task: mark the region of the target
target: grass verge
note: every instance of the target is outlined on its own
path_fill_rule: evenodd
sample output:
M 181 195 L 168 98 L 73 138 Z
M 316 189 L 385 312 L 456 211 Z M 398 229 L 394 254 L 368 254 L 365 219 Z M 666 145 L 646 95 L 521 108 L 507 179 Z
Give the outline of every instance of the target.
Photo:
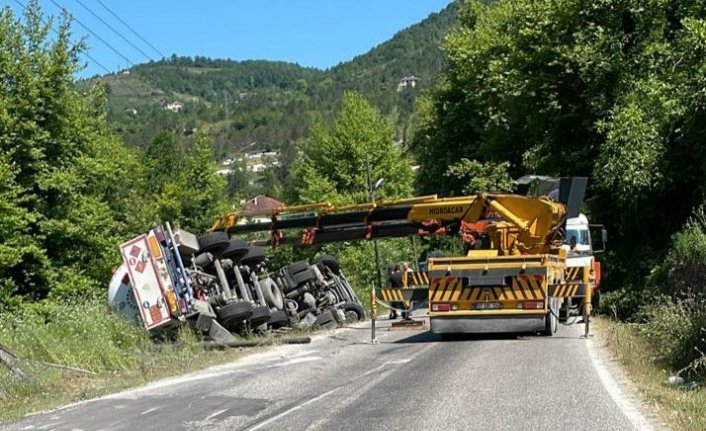
M 157 344 L 153 342 L 141 328 L 127 324 L 111 314 L 101 302 L 62 304 L 45 302 L 30 305 L 10 314 L 0 314 L 0 342 L 22 359 L 18 362 L 28 378 L 21 381 L 0 364 L 0 422 L 10 421 L 32 412 L 48 410 L 66 404 L 96 397 L 127 388 L 141 385 L 160 378 L 177 375 L 233 360 L 245 354 L 242 349 L 206 350 L 200 347 L 194 333 L 188 330 L 182 331 L 175 342 Z M 83 375 L 46 366 L 41 361 L 90 370 L 93 375 Z
M 600 332 L 601 339 L 613 357 L 626 373 L 639 392 L 642 400 L 646 403 L 650 411 L 660 417 L 669 428 L 676 431 L 699 431 L 706 430 L 706 389 L 700 389 L 687 391 L 669 386 L 664 383 L 673 372 L 659 364 L 658 355 L 654 348 L 639 332 L 638 328 L 631 324 L 619 323 L 607 318 L 598 318 L 593 321 Z

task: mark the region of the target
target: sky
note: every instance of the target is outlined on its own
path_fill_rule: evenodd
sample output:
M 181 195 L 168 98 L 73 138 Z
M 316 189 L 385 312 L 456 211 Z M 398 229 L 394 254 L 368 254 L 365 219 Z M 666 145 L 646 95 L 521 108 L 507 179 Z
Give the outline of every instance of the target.
M 160 59 L 162 55 L 203 56 L 238 60 L 261 59 L 295 62 L 301 65 L 325 69 L 364 53 L 373 47 L 389 39 L 397 32 L 444 8 L 452 0 L 163 0 L 39 0 L 45 14 L 59 15 L 59 6 L 67 8 L 75 18 L 73 29 L 76 39 L 85 35 L 89 50 L 83 58 L 89 65 L 79 76 L 84 77 L 125 69 L 131 65 Z M 9 4 L 17 13 L 28 0 L 0 0 L 0 4 Z M 157 50 L 152 48 L 122 24 L 108 9 L 133 29 Z M 112 31 L 105 23 L 117 30 L 129 43 Z M 99 37 L 114 48 L 106 46 Z

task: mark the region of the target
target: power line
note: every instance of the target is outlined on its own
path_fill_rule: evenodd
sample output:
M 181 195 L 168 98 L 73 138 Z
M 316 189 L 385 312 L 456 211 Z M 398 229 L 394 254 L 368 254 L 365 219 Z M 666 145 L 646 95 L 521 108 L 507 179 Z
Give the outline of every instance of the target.
M 86 52 L 82 51 L 79 54 L 83 55 L 96 64 L 108 74 L 112 73 L 109 69 Z M 48 26 L 51 31 L 60 36 L 59 32 L 51 26 L 40 16 L 39 19 L 42 24 Z M 136 96 L 140 96 L 142 94 L 136 90 L 130 85 L 126 83 L 122 83 Z M 19 0 L 14 0 L 23 10 L 29 13 L 30 11 L 28 7 Z
M 80 54 L 86 57 L 97 65 L 107 73 L 113 73 L 109 69 L 91 56 L 87 53 L 82 51 Z M 13 0 L 27 12 L 30 12 L 27 6 L 18 0 Z M 52 30 L 55 34 L 59 35 L 59 32 L 53 28 L 54 27 L 49 26 L 50 30 Z M 44 26 L 49 24 L 46 21 L 40 17 L 40 20 Z
M 143 42 L 156 52 L 160 57 L 164 58 L 167 57 L 151 44 L 136 31 L 127 23 L 123 20 L 100 0 L 96 0 L 99 4 L 118 20 L 135 35 Z
M 117 30 L 104 20 L 92 10 L 88 7 L 80 0 L 75 0 L 79 4 L 107 27 L 120 37 L 123 40 L 139 52 L 148 59 L 154 61 L 154 60 L 151 56 L 147 54 L 140 48 L 133 43 L 124 36 Z
M 72 19 L 81 26 L 114 52 L 125 60 L 129 65 L 134 66 L 134 63 L 127 57 L 98 35 L 74 16 Z M 61 9 L 67 10 L 67 8 L 60 5 L 54 0 L 50 0 L 52 3 Z

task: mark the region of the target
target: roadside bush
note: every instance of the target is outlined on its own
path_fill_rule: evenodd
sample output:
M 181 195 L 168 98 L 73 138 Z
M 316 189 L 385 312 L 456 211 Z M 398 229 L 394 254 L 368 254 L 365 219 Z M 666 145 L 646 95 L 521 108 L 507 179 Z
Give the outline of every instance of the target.
M 79 367 L 93 371 L 125 370 L 136 366 L 139 362 L 141 353 L 151 348 L 152 344 L 145 331 L 141 328 L 125 323 L 109 312 L 104 301 L 63 303 L 48 301 L 34 303 L 28 303 L 12 313 L 6 313 L 0 316 L 0 343 L 5 345 L 22 358 Z
M 662 266 L 663 280 L 668 288 L 671 295 L 675 297 L 685 297 L 693 294 L 702 296 L 706 295 L 706 215 L 703 206 L 696 210 L 694 215 L 687 223 L 683 230 L 673 236 L 671 247 Z
M 635 320 L 642 305 L 643 301 L 643 296 L 638 289 L 629 287 L 624 287 L 619 289 L 601 293 L 601 295 L 598 312 L 621 321 L 628 320 Z
M 688 298 L 675 300 L 669 299 L 663 299 L 650 306 L 646 306 L 643 310 L 647 318 L 647 322 L 640 326 L 640 331 L 649 341 L 654 350 L 654 359 L 670 367 L 687 371 L 702 376 L 706 375 L 706 323 L 706 299 L 692 296 Z

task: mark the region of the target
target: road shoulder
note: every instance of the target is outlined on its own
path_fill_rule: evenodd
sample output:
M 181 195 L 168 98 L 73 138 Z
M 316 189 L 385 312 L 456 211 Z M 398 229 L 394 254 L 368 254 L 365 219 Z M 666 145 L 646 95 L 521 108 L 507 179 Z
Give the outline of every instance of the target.
M 669 429 L 663 421 L 661 416 L 656 413 L 655 402 L 641 390 L 641 385 L 636 384 L 635 377 L 625 367 L 620 364 L 621 360 L 620 353 L 612 348 L 608 335 L 613 328 L 611 324 L 603 319 L 593 319 L 592 333 L 587 342 L 587 347 L 594 367 L 604 387 L 637 430 L 651 430 L 660 431 Z

